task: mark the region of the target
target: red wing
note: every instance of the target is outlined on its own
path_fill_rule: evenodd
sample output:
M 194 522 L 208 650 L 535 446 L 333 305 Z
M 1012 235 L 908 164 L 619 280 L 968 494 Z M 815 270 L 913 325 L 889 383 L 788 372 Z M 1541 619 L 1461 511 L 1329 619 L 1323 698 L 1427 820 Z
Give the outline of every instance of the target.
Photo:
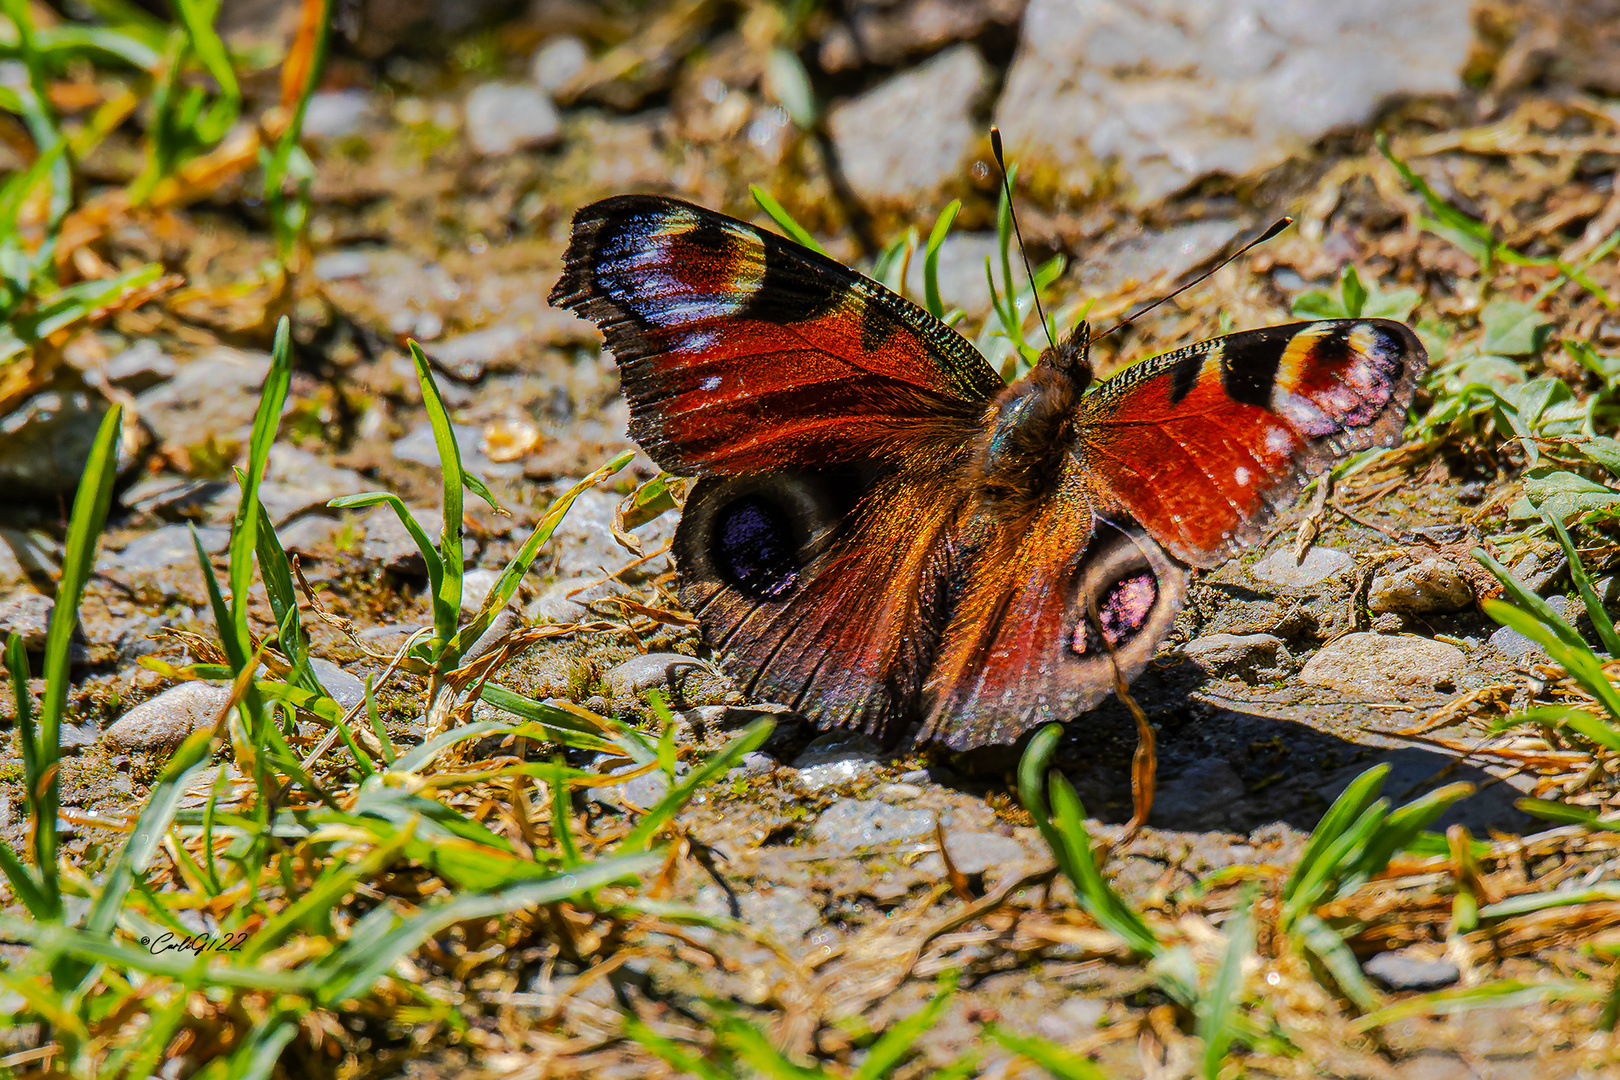
M 1417 381 L 1428 360 L 1416 336 L 1401 323 L 1371 319 L 1328 321 L 1259 329 L 1205 342 L 1151 359 L 1101 384 L 1079 405 L 1075 451 L 1105 501 L 1117 501 L 1176 557 L 1195 566 L 1215 566 L 1258 535 L 1266 520 L 1296 497 L 1306 473 L 1351 452 L 1398 440 Z
M 925 688 L 928 716 L 918 741 L 938 740 L 956 749 L 1010 743 L 1040 723 L 1071 720 L 1114 691 L 1114 663 L 1128 682 L 1141 672 L 1170 628 L 1185 594 L 1187 573 L 1124 515 L 1093 510 L 1091 487 L 1080 466 L 1068 462 L 1053 494 L 1044 498 L 1025 521 L 1010 523 L 991 517 L 981 518 L 977 551 Z
M 667 471 L 690 475 L 732 474 L 788 467 L 837 467 L 860 459 L 897 459 L 958 447 L 969 438 L 988 398 L 1002 389 L 1002 381 L 965 339 L 914 305 L 835 262 L 775 235 L 690 204 L 653 196 L 618 196 L 585 207 L 576 214 L 564 272 L 549 299 L 598 323 L 621 368 L 623 389 L 631 409 L 630 435 Z
M 950 601 L 951 566 L 964 498 L 937 473 L 914 476 L 783 471 L 756 476 L 703 480 L 686 503 L 674 543 L 683 601 L 699 617 L 703 634 L 745 693 L 787 704 L 823 728 L 848 727 L 886 738 L 917 717 L 921 690 Z

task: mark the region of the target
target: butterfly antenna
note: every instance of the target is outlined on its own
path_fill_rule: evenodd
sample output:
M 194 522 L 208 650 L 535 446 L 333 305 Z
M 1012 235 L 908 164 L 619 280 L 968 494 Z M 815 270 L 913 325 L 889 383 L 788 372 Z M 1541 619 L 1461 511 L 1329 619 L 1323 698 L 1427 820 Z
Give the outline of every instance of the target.
M 1201 283 L 1255 247 L 1273 238 L 1293 223 L 1293 218 L 1285 216 L 1277 220 L 1262 234 L 1206 272 L 1172 292 L 1122 320 L 1108 330 L 1092 339 L 1096 341 L 1117 331 L 1154 309 Z
M 1043 310 L 1039 296 L 1039 291 L 1021 233 L 1013 203 L 1012 191 L 1004 159 L 1002 139 L 998 127 L 992 126 L 990 131 L 992 150 L 1002 176 L 1003 186 L 1011 220 L 1024 266 L 1031 285 L 1033 299 L 1039 320 L 1050 347 L 1055 348 L 1055 344 Z

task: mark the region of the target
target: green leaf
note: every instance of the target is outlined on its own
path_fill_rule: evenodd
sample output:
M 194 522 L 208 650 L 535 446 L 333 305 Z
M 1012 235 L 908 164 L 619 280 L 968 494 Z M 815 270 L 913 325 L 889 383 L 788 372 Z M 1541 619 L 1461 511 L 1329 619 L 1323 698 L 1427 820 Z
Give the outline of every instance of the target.
M 1611 657 L 1620 657 L 1620 640 L 1613 623 L 1596 592 L 1594 585 L 1569 534 L 1558 517 L 1550 512 L 1543 511 L 1543 518 L 1553 531 L 1565 554 L 1572 580 L 1581 596 L 1589 618 L 1605 649 Z
M 1505 299 L 1494 299 L 1486 305 L 1480 316 L 1483 329 L 1481 347 L 1485 352 L 1510 356 L 1532 355 L 1540 351 L 1552 324 L 1530 305 L 1520 301 Z
M 1348 264 L 1343 268 L 1341 280 L 1342 308 L 1346 317 L 1357 318 L 1361 316 L 1368 294 L 1354 266 Z
M 1342 993 L 1364 1011 L 1376 1009 L 1380 1003 L 1379 996 L 1368 983 L 1355 956 L 1338 933 L 1314 913 L 1306 913 L 1299 918 L 1297 927 L 1306 948 L 1317 957 L 1332 977 Z
M 815 126 L 818 116 L 818 109 L 813 89 L 807 73 L 797 54 L 790 50 L 779 46 L 771 50 L 766 60 L 764 85 L 767 93 L 779 103 L 792 121 L 802 131 L 809 131 Z
M 1362 1031 L 1419 1015 L 1456 1013 L 1478 1008 L 1512 1008 L 1546 1000 L 1601 1000 L 1603 993 L 1600 988 L 1588 984 L 1554 981 L 1530 984 L 1515 980 L 1500 980 L 1495 982 L 1469 987 L 1456 987 L 1403 999 L 1356 1019 L 1352 1026 Z
M 1539 818 L 1561 824 L 1577 824 L 1596 830 L 1615 832 L 1620 831 L 1620 815 L 1601 816 L 1596 810 L 1548 800 L 1526 797 L 1516 801 L 1515 806 L 1526 813 Z
M 1042 1037 L 1011 1032 L 992 1022 L 984 1024 L 983 1033 L 1006 1049 L 1025 1057 L 1059 1080 L 1109 1080 L 1100 1068 L 1088 1059 Z

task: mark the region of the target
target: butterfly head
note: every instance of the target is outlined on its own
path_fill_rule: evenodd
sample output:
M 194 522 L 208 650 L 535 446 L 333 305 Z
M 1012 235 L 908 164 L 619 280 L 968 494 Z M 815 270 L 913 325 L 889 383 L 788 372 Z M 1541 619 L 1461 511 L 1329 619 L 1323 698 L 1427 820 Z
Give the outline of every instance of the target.
M 1045 350 L 1040 359 L 1038 366 L 1050 369 L 1064 376 L 1072 386 L 1076 396 L 1084 392 L 1093 380 L 1093 370 L 1089 357 L 1090 337 L 1090 324 L 1082 321 L 1067 338 Z

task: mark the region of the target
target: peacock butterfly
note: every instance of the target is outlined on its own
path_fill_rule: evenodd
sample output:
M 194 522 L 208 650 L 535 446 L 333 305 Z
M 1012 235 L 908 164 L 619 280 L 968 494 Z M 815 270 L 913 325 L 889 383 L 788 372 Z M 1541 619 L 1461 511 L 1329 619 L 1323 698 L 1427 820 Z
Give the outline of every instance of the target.
M 917 306 L 831 259 L 738 220 L 670 198 L 625 194 L 579 209 L 552 302 L 597 322 L 621 369 L 632 436 L 663 470 L 697 477 L 673 542 L 682 599 L 700 619 L 702 634 L 746 692 L 789 704 L 821 726 L 940 742 L 957 749 L 1011 742 L 1041 722 L 1072 719 L 1111 692 L 1115 669 L 1134 679 L 1169 629 L 1186 591 L 1189 567 L 1214 567 L 1257 538 L 1265 522 L 1294 499 L 1306 476 L 1353 451 L 1397 440 L 1427 353 L 1407 326 L 1381 319 L 1318 321 L 1246 331 L 1175 350 L 1094 382 L 1086 327 L 1044 354 L 1028 375 L 1008 386 L 967 340 Z

